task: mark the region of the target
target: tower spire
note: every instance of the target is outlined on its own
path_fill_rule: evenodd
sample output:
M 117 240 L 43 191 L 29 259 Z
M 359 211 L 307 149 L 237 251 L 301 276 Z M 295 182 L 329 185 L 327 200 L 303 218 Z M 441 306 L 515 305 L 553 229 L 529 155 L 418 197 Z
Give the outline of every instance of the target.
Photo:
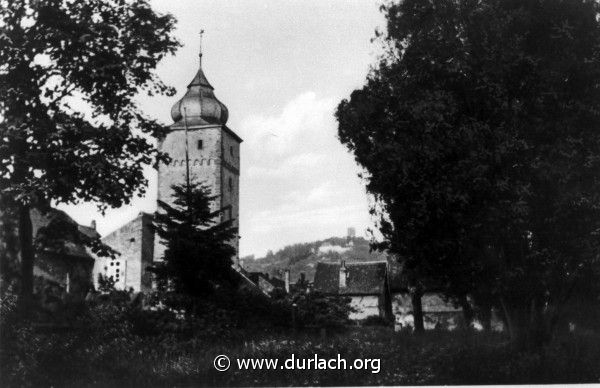
M 194 77 L 187 87 L 188 91 L 179 101 L 175 103 L 171 109 L 171 116 L 174 122 L 183 127 L 185 123 L 183 122 L 184 114 L 184 108 L 187 108 L 186 116 L 187 124 L 190 128 L 195 125 L 216 124 L 226 124 L 228 117 L 228 111 L 226 106 L 215 97 L 214 89 L 210 84 L 205 75 L 202 68 L 203 46 L 203 39 L 204 29 L 199 29 L 199 67 Z
M 199 39 L 199 56 L 200 68 L 202 65 L 202 58 L 203 54 L 202 49 L 202 43 L 204 31 L 202 28 L 199 33 L 200 38 Z

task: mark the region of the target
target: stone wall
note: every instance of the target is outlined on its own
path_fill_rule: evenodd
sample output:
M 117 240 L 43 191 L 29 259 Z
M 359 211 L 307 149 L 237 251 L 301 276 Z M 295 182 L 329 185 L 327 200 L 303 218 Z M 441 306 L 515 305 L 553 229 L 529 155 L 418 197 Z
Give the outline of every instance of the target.
M 222 207 L 228 209 L 222 216 L 222 220 L 234 219 L 234 226 L 239 228 L 239 185 L 240 163 L 240 143 L 228 132 L 223 129 L 222 136 L 222 144 L 223 148 L 222 161 L 222 194 L 221 203 Z M 234 259 L 234 264 L 239 265 L 239 239 L 236 238 L 232 243 L 235 247 L 237 253 Z
M 188 129 L 188 148 L 190 175 L 190 180 L 194 182 L 200 182 L 211 188 L 213 195 L 220 195 L 221 145 L 221 126 L 208 126 L 206 127 L 192 127 Z M 172 203 L 172 185 L 186 183 L 185 144 L 185 130 L 177 129 L 168 133 L 159 145 L 162 152 L 168 153 L 172 160 L 169 165 L 161 164 L 158 169 L 158 199 L 168 203 Z M 217 210 L 216 204 L 213 210 Z
M 422 298 L 422 303 L 425 329 L 429 330 L 437 328 L 454 329 L 463 322 L 462 309 L 456 307 L 451 303 L 445 301 L 439 293 L 426 293 Z M 412 312 L 412 300 L 409 293 L 399 293 L 392 296 L 392 311 L 395 317 L 395 322 L 398 327 L 414 327 L 414 322 Z
M 45 288 L 49 283 L 57 286 L 62 290 L 66 292 L 68 287 L 70 293 L 85 294 L 92 282 L 91 273 L 94 264 L 92 258 L 81 258 L 58 254 L 50 253 L 36 254 L 34 270 L 34 276 L 35 280 L 34 289 L 34 293 L 39 294 L 43 293 Z
M 380 308 L 379 306 L 381 298 L 377 296 L 370 295 L 366 296 L 352 296 L 351 299 L 350 306 L 357 311 L 349 314 L 349 318 L 352 320 L 361 320 L 366 318 L 369 316 L 380 316 Z
M 211 189 L 211 194 L 219 198 L 212 203 L 211 210 L 215 212 L 220 206 L 221 184 L 221 178 L 222 131 L 221 126 L 196 126 L 188 128 L 188 151 L 190 175 L 190 182 L 200 182 Z M 158 172 L 158 200 L 172 204 L 172 186 L 186 183 L 185 146 L 186 138 L 184 129 L 177 128 L 170 131 L 164 139 L 159 143 L 159 147 L 162 152 L 168 153 L 172 160 L 169 165 L 163 164 L 159 165 Z M 158 237 L 154 242 L 154 260 L 161 260 L 165 248 Z
M 146 268 L 151 263 L 153 255 L 153 234 L 150 228 L 152 215 L 141 212 L 138 217 L 111 233 L 101 240 L 121 254 L 115 259 L 98 257 L 94 266 L 94 285 L 98 288 L 98 275 L 101 274 L 108 277 L 113 277 L 116 289 L 122 289 L 127 290 L 132 287 L 136 292 L 144 290 L 148 290 L 151 286 L 151 275 L 147 273 Z

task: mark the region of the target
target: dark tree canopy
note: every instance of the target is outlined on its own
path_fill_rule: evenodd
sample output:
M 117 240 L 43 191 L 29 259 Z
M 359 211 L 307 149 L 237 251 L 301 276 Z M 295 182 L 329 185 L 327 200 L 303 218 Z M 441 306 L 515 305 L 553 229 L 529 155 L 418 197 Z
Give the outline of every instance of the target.
M 340 140 L 353 152 L 358 163 L 364 167 L 368 191 L 378 200 L 375 211 L 380 217 L 379 227 L 385 238 L 383 245 L 411 265 L 416 273 L 445 285 L 450 295 L 477 294 L 491 296 L 504 308 L 511 331 L 516 337 L 531 316 L 538 328 L 549 303 L 556 308 L 568 298 L 580 275 L 597 265 L 600 193 L 600 29 L 598 4 L 592 1 L 522 0 L 444 0 L 438 1 L 408 0 L 383 6 L 387 19 L 387 33 L 380 36 L 387 50 L 362 89 L 353 92 L 350 99 L 340 102 L 337 113 Z
M 174 202 L 173 206 L 159 200 L 160 211 L 155 214 L 155 227 L 158 235 L 166 247 L 162 260 L 154 265 L 151 269 L 155 274 L 162 290 L 192 297 L 209 296 L 219 287 L 231 288 L 236 283 L 237 277 L 231 263 L 236 251 L 231 243 L 237 236 L 238 232 L 231 219 L 217 223 L 217 218 L 224 210 L 210 211 L 210 203 L 218 198 L 210 195 L 209 189 L 199 184 L 191 183 L 189 190 L 186 185 L 173 186 L 174 194 Z
M 162 126 L 139 111 L 135 98 L 140 92 L 173 94 L 173 90 L 162 84 L 153 71 L 157 64 L 165 55 L 174 53 L 179 44 L 172 36 L 175 20 L 171 15 L 157 15 L 146 0 L 92 0 L 88 1 L 60 0 L 1 0 L 0 8 L 0 189 L 19 217 L 20 250 L 23 263 L 23 292 L 30 295 L 33 254 L 29 208 L 34 207 L 43 209 L 52 204 L 94 201 L 103 209 L 128 203 L 133 196 L 144 194 L 146 183 L 142 168 L 164 159 L 150 140 L 151 136 L 160 135 Z
M 161 16 L 154 13 L 146 1 L 96 0 L 82 2 L 57 0 L 35 1 L 3 1 L 1 6 L 0 55 L 2 66 L 0 70 L 0 113 L 2 120 L 0 125 L 3 187 L 10 187 L 10 194 L 22 202 L 50 201 L 72 203 L 79 200 L 96 201 L 108 206 L 119 206 L 144 187 L 146 181 L 142 173 L 142 165 L 155 163 L 157 151 L 142 134 L 159 134 L 161 126 L 141 113 L 135 101 L 138 92 L 158 93 L 174 92 L 159 81 L 153 71 L 157 64 L 166 54 L 173 53 L 179 44 L 170 35 L 174 27 L 174 19 L 169 15 Z M 80 98 L 89 110 L 88 115 L 72 109 Z

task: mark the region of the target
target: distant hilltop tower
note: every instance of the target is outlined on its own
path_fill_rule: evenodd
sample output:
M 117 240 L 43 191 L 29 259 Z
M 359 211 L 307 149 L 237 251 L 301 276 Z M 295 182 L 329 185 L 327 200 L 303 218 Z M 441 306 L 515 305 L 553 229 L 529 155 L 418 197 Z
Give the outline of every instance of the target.
M 347 230 L 347 237 L 350 238 L 355 238 L 356 236 L 356 231 L 354 227 L 349 227 Z
M 234 218 L 234 226 L 239 227 L 239 186 L 240 164 L 240 146 L 242 139 L 226 125 L 228 118 L 228 108 L 215 97 L 214 89 L 208 81 L 202 69 L 202 48 L 200 47 L 198 71 L 188 86 L 187 93 L 171 107 L 171 115 L 174 122 L 165 138 L 159 144 L 160 150 L 168 154 L 172 160 L 169 165 L 161 164 L 158 169 L 158 199 L 172 204 L 172 184 L 185 184 L 187 177 L 186 154 L 189 162 L 189 177 L 192 181 L 204 183 L 218 199 L 212 205 L 212 211 L 222 208 L 226 210 L 221 216 L 221 222 Z M 155 258 L 161 258 L 164 248 L 157 245 L 155 251 Z M 237 238 L 233 243 L 237 251 L 234 263 L 238 265 L 239 255 L 238 251 L 239 243 Z

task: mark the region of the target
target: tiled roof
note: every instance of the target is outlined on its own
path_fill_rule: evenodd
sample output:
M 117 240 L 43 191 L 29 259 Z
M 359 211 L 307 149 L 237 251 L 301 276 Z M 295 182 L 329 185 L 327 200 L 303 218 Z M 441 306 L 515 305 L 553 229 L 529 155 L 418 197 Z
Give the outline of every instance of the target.
M 384 292 L 385 282 L 387 274 L 387 262 L 363 262 L 359 263 L 346 263 L 347 274 L 346 287 L 339 288 L 340 263 L 317 263 L 313 286 L 315 291 L 330 294 L 357 295 L 378 295 Z
M 390 288 L 392 293 L 402 293 L 409 292 L 409 284 L 410 284 L 408 271 L 405 270 L 405 264 L 401 263 L 396 260 L 390 260 L 389 267 L 389 280 Z M 442 281 L 430 278 L 422 278 L 418 281 L 424 288 L 424 292 L 439 292 L 444 289 Z
M 389 277 L 391 292 L 404 292 L 408 291 L 409 285 L 408 277 L 406 273 L 403 269 L 404 265 L 395 260 L 390 260 L 389 267 Z
M 34 208 L 30 213 L 32 224 L 33 234 L 37 239 L 43 234 L 51 241 L 45 244 L 43 250 L 48 253 L 64 254 L 71 257 L 83 258 L 93 260 L 86 249 L 84 241 L 87 239 L 99 238 L 99 234 L 92 228 L 80 225 L 64 212 L 56 209 L 51 209 L 44 214 Z
M 261 272 L 249 272 L 247 275 L 251 280 L 257 284 L 258 284 L 260 279 L 271 284 L 274 288 L 279 288 L 284 289 L 285 287 L 285 281 L 281 279 L 277 278 Z

